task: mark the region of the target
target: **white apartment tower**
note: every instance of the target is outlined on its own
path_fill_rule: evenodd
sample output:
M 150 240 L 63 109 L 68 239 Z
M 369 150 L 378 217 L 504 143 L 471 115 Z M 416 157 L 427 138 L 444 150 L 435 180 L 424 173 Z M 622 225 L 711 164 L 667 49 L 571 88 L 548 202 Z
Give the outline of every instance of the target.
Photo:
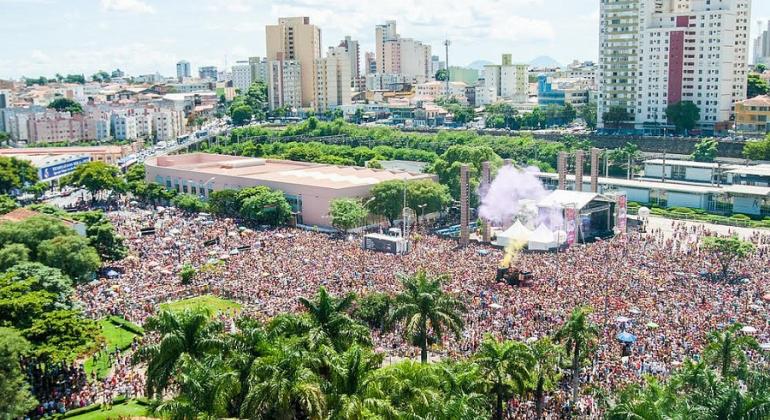
M 630 117 L 627 126 L 640 130 L 658 130 L 669 126 L 666 115 L 667 106 L 683 101 L 692 101 L 700 110 L 699 128 L 709 131 L 728 129 L 735 102 L 745 99 L 749 40 L 750 0 L 602 0 L 601 6 L 600 61 L 598 114 L 600 127 L 604 126 L 602 115 L 613 107 L 625 107 Z
M 235 65 L 232 66 L 232 83 L 234 88 L 240 91 L 241 94 L 245 94 L 248 90 L 252 83 L 252 67 L 248 61 L 237 61 Z
M 767 29 L 763 31 L 760 28 L 760 32 L 758 36 L 754 41 L 753 52 L 753 64 L 759 64 L 770 65 L 770 19 L 767 23 Z
M 315 109 L 321 112 L 351 103 L 351 75 L 349 55 L 344 47 L 337 47 L 328 49 L 326 57 L 316 61 L 317 79 L 317 89 L 316 94 Z
M 377 25 L 375 29 L 376 66 L 378 74 L 393 74 L 402 75 L 409 81 L 416 83 L 423 83 L 432 79 L 431 47 L 419 41 L 409 38 L 402 38 L 396 31 L 396 21 L 389 21 L 382 25 Z
M 340 42 L 339 47 L 342 47 L 347 55 L 349 60 L 349 65 L 351 76 L 351 80 L 361 76 L 360 65 L 360 55 L 359 42 L 356 40 L 352 40 L 350 36 L 346 36 L 345 39 Z
M 270 110 L 274 110 L 278 108 L 297 109 L 303 107 L 302 82 L 302 66 L 298 61 L 278 59 L 269 61 L 267 68 L 267 85 L 269 106 Z
M 502 54 L 502 65 L 486 65 L 484 68 L 484 81 L 477 93 L 477 105 L 485 105 L 500 101 L 508 101 L 516 103 L 523 103 L 527 102 L 529 94 L 529 84 L 528 80 L 529 66 L 526 64 L 513 64 L 511 54 Z

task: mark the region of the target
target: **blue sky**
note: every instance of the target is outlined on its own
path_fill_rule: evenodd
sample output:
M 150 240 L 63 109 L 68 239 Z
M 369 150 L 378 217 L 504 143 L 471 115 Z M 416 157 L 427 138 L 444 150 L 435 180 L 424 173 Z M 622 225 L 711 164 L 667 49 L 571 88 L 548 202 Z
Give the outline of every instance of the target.
M 0 53 L 0 78 L 75 73 L 91 74 L 100 69 L 109 70 L 120 68 L 131 74 L 158 72 L 167 75 L 175 74 L 175 61 L 186 58 L 195 68 L 206 65 L 222 66 L 265 52 L 264 25 L 275 22 L 279 16 L 310 16 L 312 22 L 321 27 L 324 48 L 335 45 L 347 34 L 359 39 L 363 50 L 372 50 L 374 39 L 374 25 L 389 19 L 397 19 L 399 34 L 430 43 L 443 58 L 442 39 L 451 38 L 450 63 L 465 65 L 475 60 L 499 61 L 500 53 L 511 52 L 515 60 L 526 62 L 540 55 L 548 55 L 563 63 L 576 59 L 595 60 L 598 54 L 598 18 L 599 0 L 481 0 L 467 1 L 445 0 L 253 0 L 0 0 L 0 34 L 4 41 Z M 752 37 L 756 34 L 757 20 L 770 20 L 770 0 L 754 0 L 752 15 Z

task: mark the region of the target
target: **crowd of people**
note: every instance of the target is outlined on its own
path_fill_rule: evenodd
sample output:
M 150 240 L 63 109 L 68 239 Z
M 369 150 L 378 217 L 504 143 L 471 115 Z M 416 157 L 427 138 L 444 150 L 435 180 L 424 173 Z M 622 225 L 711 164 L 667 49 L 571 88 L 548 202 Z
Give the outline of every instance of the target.
M 590 319 L 600 327 L 600 344 L 582 380 L 612 391 L 625 384 L 641 380 L 641 373 L 665 376 L 686 358 L 699 354 L 708 332 L 736 322 L 755 328 L 754 336 L 761 343 L 770 342 L 770 303 L 762 300 L 770 288 L 770 235 L 756 233 L 750 238 L 757 246 L 755 254 L 734 263 L 733 271 L 746 280 L 735 284 L 708 281 L 703 274 L 721 269 L 715 255 L 700 248 L 698 239 L 713 233 L 704 227 L 674 222 L 671 232 L 630 233 L 609 240 L 575 246 L 559 253 L 519 253 L 512 264 L 533 274 L 529 287 L 514 287 L 494 281 L 502 251 L 477 243 L 459 249 L 456 241 L 427 234 L 414 235 L 411 253 L 401 256 L 362 250 L 359 240 L 334 238 L 318 232 L 289 229 L 256 231 L 240 227 L 234 220 L 184 215 L 171 209 L 111 212 L 110 217 L 131 248 L 131 255 L 113 268 L 120 274 L 78 287 L 77 296 L 90 316 L 119 315 L 140 324 L 164 302 L 206 293 L 233 299 L 243 304 L 245 313 L 265 320 L 280 313 L 302 310 L 297 297 L 315 295 L 321 285 L 337 296 L 352 292 L 360 296 L 373 292 L 399 293 L 399 277 L 422 269 L 433 274 L 449 274 L 445 290 L 458 296 L 467 306 L 464 331 L 459 341 L 450 336 L 441 347 L 433 348 L 433 357 L 467 356 L 476 350 L 486 333 L 501 338 L 528 341 L 554 333 L 576 306 L 589 305 L 594 309 Z M 401 339 L 399 332 L 372 332 L 377 349 L 392 357 L 416 357 L 419 351 Z M 568 387 L 552 393 L 548 401 L 549 410 L 558 411 L 570 400 Z M 179 272 L 186 263 L 198 270 L 191 284 L 182 285 Z M 587 414 L 597 409 L 592 396 L 583 396 L 579 409 Z M 636 341 L 627 345 L 615 339 L 624 330 L 636 336 Z M 532 405 L 510 405 L 512 413 L 532 412 Z

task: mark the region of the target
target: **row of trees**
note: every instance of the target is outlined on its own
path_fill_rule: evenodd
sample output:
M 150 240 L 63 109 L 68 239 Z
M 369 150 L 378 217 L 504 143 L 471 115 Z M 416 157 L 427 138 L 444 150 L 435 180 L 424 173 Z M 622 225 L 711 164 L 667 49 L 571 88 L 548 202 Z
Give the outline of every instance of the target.
M 666 109 L 666 115 L 668 122 L 674 125 L 677 131 L 685 133 L 695 128 L 700 118 L 700 110 L 698 106 L 691 101 L 678 101 L 680 102 L 668 105 Z M 607 127 L 620 128 L 625 124 L 633 120 L 633 116 L 623 106 L 613 106 L 601 116 Z
M 591 128 L 595 127 L 596 121 L 595 104 L 588 104 L 578 109 L 569 103 L 563 106 L 553 104 L 542 107 L 536 107 L 530 112 L 521 114 L 509 104 L 503 103 L 490 104 L 485 108 L 486 120 L 486 128 L 506 128 L 514 130 L 523 129 L 541 129 L 553 126 L 561 126 L 569 124 L 579 117 Z
M 441 345 L 449 335 L 459 338 L 463 328 L 464 305 L 456 298 L 440 289 L 445 277 L 432 277 L 421 271 L 413 276 L 402 279 L 403 291 L 395 296 L 376 294 L 357 299 L 353 294 L 338 299 L 322 288 L 314 299 L 299 298 L 305 313 L 278 315 L 265 325 L 248 317 L 237 320 L 237 332 L 224 334 L 221 323 L 210 320 L 211 314 L 199 311 L 163 312 L 147 321 L 144 329 L 158 333 L 161 342 L 139 349 L 136 359 L 147 363 L 147 396 L 160 398 L 173 382 L 180 393 L 170 400 L 156 402 L 156 413 L 174 418 L 213 417 L 362 419 L 367 418 L 503 418 L 505 405 L 512 397 L 533 398 L 541 415 L 546 394 L 558 384 L 562 374 L 559 363 L 569 357 L 572 371 L 577 373 L 596 343 L 597 329 L 588 319 L 588 310 L 579 307 L 553 338 L 545 337 L 529 345 L 516 341 L 500 341 L 487 336 L 471 359 L 427 364 L 430 348 Z M 421 364 L 407 360 L 383 367 L 383 355 L 373 352 L 370 331 L 367 323 L 400 332 L 406 341 L 421 349 Z
M 27 86 L 36 85 L 45 85 L 49 83 L 72 83 L 85 84 L 86 80 L 84 74 L 68 74 L 65 76 L 58 73 L 52 78 L 50 78 L 43 76 L 36 78 L 29 78 L 25 77 L 23 78 Z

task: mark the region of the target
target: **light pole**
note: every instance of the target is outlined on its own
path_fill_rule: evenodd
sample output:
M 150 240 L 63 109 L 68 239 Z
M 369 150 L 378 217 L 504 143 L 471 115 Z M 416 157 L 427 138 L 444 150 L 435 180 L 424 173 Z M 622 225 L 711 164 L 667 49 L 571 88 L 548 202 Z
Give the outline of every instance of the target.
M 424 210 L 427 205 L 428 204 L 424 203 L 417 206 L 419 208 L 420 212 L 420 217 L 418 220 L 418 226 L 420 223 L 422 218 L 423 220 L 424 216 Z

